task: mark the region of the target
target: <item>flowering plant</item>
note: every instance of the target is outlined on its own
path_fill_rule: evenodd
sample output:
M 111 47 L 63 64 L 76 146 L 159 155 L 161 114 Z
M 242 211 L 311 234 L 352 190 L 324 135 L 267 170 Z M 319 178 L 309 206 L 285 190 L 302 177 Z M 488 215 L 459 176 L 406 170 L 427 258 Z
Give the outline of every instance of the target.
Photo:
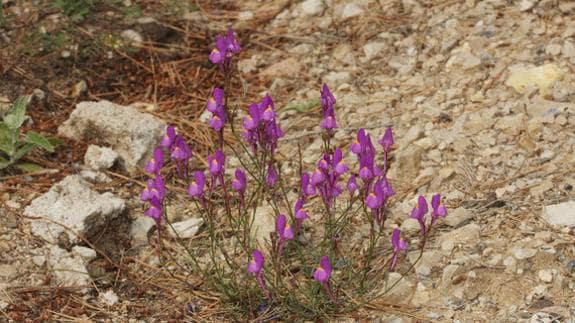
M 233 70 L 233 57 L 240 53 L 240 45 L 230 28 L 226 34 L 217 38 L 215 47 L 209 56 L 210 61 L 217 64 L 224 77 L 223 88 L 215 87 L 206 108 L 212 115 L 209 125 L 220 139 L 208 157 L 206 170 L 192 166 L 192 153 L 185 141 L 173 126 L 167 126 L 165 137 L 145 168 L 150 177 L 140 198 L 150 205 L 144 214 L 156 220 L 159 241 L 167 197 L 165 168 L 167 151 L 180 179 L 188 182 L 187 193 L 207 224 L 208 246 L 200 250 L 187 250 L 194 271 L 199 273 L 230 302 L 244 309 L 243 315 L 259 315 L 253 304 L 259 304 L 271 311 L 304 318 L 315 319 L 325 314 L 348 311 L 385 294 L 388 290 L 373 290 L 373 283 L 383 279 L 386 271 L 376 270 L 381 262 L 388 263 L 387 270 L 412 269 L 414 264 L 402 265 L 404 255 L 410 246 L 409 239 L 398 228 L 388 224 L 390 201 L 396 194 L 387 175 L 395 142 L 392 129 L 388 126 L 379 141 L 382 153 L 378 153 L 367 130 L 359 129 L 348 151 L 355 156 L 357 168 L 346 160 L 346 149 L 333 144 L 338 125 L 336 115 L 336 99 L 326 83 L 321 87 L 320 98 L 323 120 L 318 124 L 322 132 L 323 149 L 312 171 L 305 171 L 305 165 L 299 165 L 299 172 L 294 179 L 278 160 L 278 153 L 284 133 L 278 121 L 274 100 L 266 94 L 260 102 L 251 104 L 241 123 L 242 133 L 237 133 L 227 102 L 231 88 L 230 81 Z M 441 195 L 437 194 L 431 198 L 431 220 L 427 220 L 428 206 L 425 196 L 420 196 L 410 216 L 420 223 L 419 247 L 423 250 L 438 219 L 447 215 L 447 209 L 441 202 Z M 267 240 L 257 239 L 257 231 L 264 206 L 272 210 L 275 227 Z M 226 173 L 227 151 L 233 152 L 242 165 L 230 173 Z M 360 221 L 369 225 L 368 239 L 355 239 Z M 233 144 L 225 142 L 223 134 L 228 128 L 235 140 Z M 381 249 L 390 250 L 384 257 Z M 296 190 L 289 190 L 294 183 Z

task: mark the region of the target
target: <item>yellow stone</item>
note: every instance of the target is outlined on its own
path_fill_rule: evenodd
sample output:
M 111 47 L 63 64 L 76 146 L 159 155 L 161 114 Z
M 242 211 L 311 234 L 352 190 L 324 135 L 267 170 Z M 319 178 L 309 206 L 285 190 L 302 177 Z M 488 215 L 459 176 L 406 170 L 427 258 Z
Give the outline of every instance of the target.
M 545 97 L 551 95 L 555 84 L 559 80 L 563 77 L 563 73 L 556 64 L 547 64 L 535 67 L 518 64 L 519 65 L 514 65 L 509 68 L 510 74 L 505 84 L 515 89 L 518 93 L 523 94 L 530 92 L 534 89 L 538 89 L 541 96 Z

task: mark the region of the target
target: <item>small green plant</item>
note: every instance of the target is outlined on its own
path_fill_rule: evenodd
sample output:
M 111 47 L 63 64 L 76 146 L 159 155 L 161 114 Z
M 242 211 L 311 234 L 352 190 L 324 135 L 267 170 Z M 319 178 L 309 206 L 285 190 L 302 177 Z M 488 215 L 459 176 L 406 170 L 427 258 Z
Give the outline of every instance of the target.
M 0 170 L 12 166 L 25 171 L 32 171 L 40 169 L 38 165 L 27 163 L 19 163 L 19 160 L 35 148 L 42 148 L 50 152 L 54 152 L 54 143 L 43 136 L 33 131 L 28 131 L 24 137 L 20 130 L 25 120 L 26 108 L 29 100 L 28 97 L 18 97 L 7 114 L 3 116 L 3 120 L 0 124 Z
M 64 14 L 69 17 L 72 21 L 77 22 L 82 21 L 90 14 L 91 10 L 96 6 L 97 0 L 55 0 L 53 3 L 53 7 L 63 10 Z

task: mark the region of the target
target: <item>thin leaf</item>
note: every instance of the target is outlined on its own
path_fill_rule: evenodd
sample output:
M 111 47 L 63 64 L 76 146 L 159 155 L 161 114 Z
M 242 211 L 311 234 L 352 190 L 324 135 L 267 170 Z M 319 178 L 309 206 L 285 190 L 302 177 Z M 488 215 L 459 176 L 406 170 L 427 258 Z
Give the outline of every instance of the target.
M 64 140 L 61 139 L 56 137 L 48 137 L 47 139 L 50 143 L 51 145 L 55 147 L 56 146 L 62 145 L 64 144 Z
M 2 169 L 6 168 L 12 164 L 7 160 L 1 157 L 0 158 L 0 169 Z
M 12 160 L 12 162 L 15 162 L 20 159 L 37 146 L 34 144 L 29 143 L 25 143 L 23 146 L 18 149 L 14 155 L 15 156 L 11 156 Z
M 36 145 L 36 146 L 41 147 L 49 151 L 50 152 L 54 152 L 54 146 L 43 136 L 37 133 L 32 131 L 28 131 L 24 140 L 25 142 Z
M 14 167 L 15 167 L 26 173 L 30 173 L 37 172 L 44 170 L 44 168 L 39 165 L 32 163 L 19 163 L 14 165 Z
M 23 123 L 25 119 L 26 107 L 28 103 L 28 97 L 22 96 L 16 99 L 12 106 L 11 110 L 4 117 L 4 123 L 11 129 L 19 129 Z
M 13 139 L 15 132 L 9 128 L 3 123 L 0 123 L 0 150 L 9 155 L 12 151 L 13 145 Z

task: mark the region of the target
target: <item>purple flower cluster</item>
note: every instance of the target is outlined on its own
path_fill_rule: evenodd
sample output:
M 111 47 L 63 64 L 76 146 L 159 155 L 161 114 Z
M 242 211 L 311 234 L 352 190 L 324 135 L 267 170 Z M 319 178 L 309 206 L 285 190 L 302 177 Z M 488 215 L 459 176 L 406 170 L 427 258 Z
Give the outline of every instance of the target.
M 339 178 L 349 170 L 343 159 L 343 153 L 340 148 L 336 148 L 332 154 L 324 154 L 323 158 L 319 160 L 311 176 L 310 183 L 313 189 L 317 191 L 325 204 L 330 210 L 335 202 L 335 199 L 344 191 L 339 183 Z
M 149 203 L 149 207 L 144 213 L 144 215 L 151 217 L 156 223 L 159 236 L 160 234 L 160 229 L 163 212 L 163 203 L 166 193 L 165 183 L 161 173 L 164 163 L 164 155 L 162 149 L 158 147 L 154 150 L 152 158 L 148 162 L 144 170 L 153 178 L 148 179 L 146 187 L 142 192 L 140 196 L 141 200 Z
M 277 147 L 279 139 L 284 136 L 284 134 L 276 120 L 276 116 L 274 104 L 272 98 L 267 94 L 262 100 L 260 104 L 254 103 L 249 106 L 249 115 L 244 118 L 243 126 L 244 128 L 244 137 L 246 141 L 252 149 L 253 153 L 256 154 L 258 150 L 263 150 L 264 154 L 273 155 Z
M 332 268 L 328 256 L 323 256 L 320 261 L 320 265 L 314 270 L 313 275 L 313 279 L 321 283 L 325 291 L 328 296 L 332 301 L 336 302 L 336 299 L 329 282 L 331 276 Z
M 248 272 L 255 276 L 259 286 L 263 293 L 270 299 L 271 296 L 266 286 L 263 271 L 263 266 L 265 261 L 265 257 L 263 255 L 261 251 L 256 249 L 253 252 L 250 260 L 248 264 Z
M 447 210 L 444 204 L 441 203 L 441 194 L 436 194 L 432 196 L 431 203 L 432 207 L 431 220 L 429 225 L 426 225 L 426 221 L 425 217 L 428 212 L 428 205 L 426 200 L 424 196 L 419 196 L 416 206 L 413 209 L 411 213 L 411 218 L 416 219 L 420 226 L 420 230 L 421 234 L 425 239 L 428 234 L 431 228 L 438 218 L 447 216 Z
M 152 179 L 148 179 L 146 188 L 142 191 L 141 196 L 141 200 L 149 203 L 149 208 L 145 211 L 145 215 L 150 217 L 155 220 L 158 229 L 159 231 L 162 216 L 163 214 L 163 202 L 166 194 L 166 190 L 164 180 L 162 175 L 158 174 Z
M 210 118 L 209 126 L 216 131 L 221 132 L 225 124 L 226 120 L 226 114 L 224 102 L 224 91 L 218 87 L 214 88 L 212 96 L 208 100 L 207 105 L 207 109 L 212 115 L 211 120 Z
M 192 156 L 192 152 L 182 135 L 177 134 L 174 126 L 169 125 L 166 129 L 166 133 L 161 142 L 159 147 L 167 148 L 170 152 L 170 157 L 172 161 L 176 164 L 177 170 L 178 175 L 183 178 L 187 178 L 189 165 L 189 161 Z M 161 148 L 157 148 L 156 151 L 161 150 Z
M 388 199 L 393 196 L 395 192 L 386 177 L 385 165 L 383 171 L 375 162 L 376 152 L 369 135 L 361 128 L 358 132 L 356 141 L 351 145 L 350 150 L 357 156 L 359 163 L 359 176 L 362 181 L 362 185 L 361 190 L 364 195 L 364 203 L 372 212 L 375 222 L 382 228 L 386 218 L 385 209 Z M 389 139 L 393 140 L 391 129 L 389 127 L 383 137 L 379 142 L 383 145 L 386 158 L 390 148 L 393 143 L 389 144 Z M 352 196 L 359 187 L 355 178 L 353 175 L 348 182 L 347 188 Z M 388 164 L 385 161 L 384 165 Z
M 189 162 L 192 156 L 192 152 L 182 135 L 177 134 L 174 126 L 169 125 L 166 129 L 166 132 L 160 143 L 159 147 L 155 149 L 151 158 L 146 165 L 145 170 L 151 177 L 147 182 L 146 188 L 141 193 L 141 200 L 149 203 L 149 207 L 144 214 L 154 219 L 158 228 L 158 234 L 160 234 L 160 226 L 163 213 L 163 209 L 164 199 L 166 195 L 166 189 L 164 179 L 161 173 L 164 166 L 165 150 L 169 151 L 171 161 L 176 164 L 178 175 L 182 178 L 187 178 L 188 174 Z
M 324 129 L 331 135 L 333 134 L 333 129 L 337 129 L 337 124 L 336 122 L 334 106 L 336 102 L 336 100 L 332 93 L 331 93 L 327 84 L 324 84 L 321 90 L 321 104 L 324 118 L 320 125 L 321 128 Z
M 276 219 L 276 231 L 277 239 L 275 245 L 276 250 L 276 254 L 279 258 L 282 254 L 288 240 L 293 240 L 295 233 L 293 227 L 289 224 L 287 218 L 284 214 L 279 214 Z
M 231 66 L 233 56 L 238 54 L 241 50 L 239 43 L 235 37 L 233 30 L 230 27 L 225 35 L 221 35 L 216 38 L 216 47 L 212 49 L 208 59 L 213 63 L 218 65 L 222 71 L 226 72 Z
M 390 269 L 392 270 L 395 268 L 397 261 L 398 256 L 400 252 L 408 249 L 409 247 L 408 243 L 403 240 L 401 240 L 400 236 L 401 232 L 400 229 L 395 228 L 392 234 L 392 236 L 391 241 L 393 249 L 392 259 L 391 262 Z

